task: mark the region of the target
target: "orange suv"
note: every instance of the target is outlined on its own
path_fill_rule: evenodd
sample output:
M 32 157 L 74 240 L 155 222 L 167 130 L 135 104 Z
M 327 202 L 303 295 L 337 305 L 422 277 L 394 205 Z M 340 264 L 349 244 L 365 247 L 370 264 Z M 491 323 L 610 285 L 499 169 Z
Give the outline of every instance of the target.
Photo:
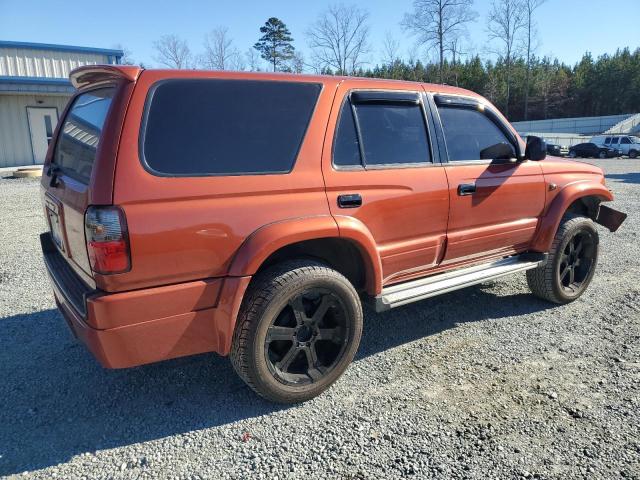
M 362 334 L 362 300 L 369 300 L 378 312 L 516 272 L 525 271 L 533 294 L 553 302 L 566 303 L 580 297 L 593 277 L 598 255 L 598 235 L 594 221 L 615 232 L 626 216 L 601 204 L 613 199 L 599 167 L 546 156 L 544 142 L 535 136 L 524 142 L 492 104 L 473 92 L 447 86 L 357 78 L 244 73 L 150 70 L 126 66 L 86 66 L 72 72 L 71 80 L 78 90 L 63 114 L 46 158 L 41 193 L 49 231 L 41 236 L 42 249 L 59 308 L 72 330 L 106 368 L 122 368 L 210 351 L 230 356 L 235 370 L 256 392 L 275 402 L 300 402 L 320 394 L 342 374 L 355 355 Z

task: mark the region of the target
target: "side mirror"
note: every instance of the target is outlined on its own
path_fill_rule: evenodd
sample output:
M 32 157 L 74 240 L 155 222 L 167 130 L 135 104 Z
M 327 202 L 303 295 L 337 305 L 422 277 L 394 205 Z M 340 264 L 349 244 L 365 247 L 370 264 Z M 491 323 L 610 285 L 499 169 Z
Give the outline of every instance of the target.
M 542 138 L 535 136 L 527 136 L 526 142 L 525 159 L 536 161 L 545 160 L 547 153 L 546 142 Z
M 480 151 L 480 158 L 484 160 L 492 160 L 512 162 L 516 163 L 516 154 L 512 145 L 511 144 L 502 142 L 490 146 Z

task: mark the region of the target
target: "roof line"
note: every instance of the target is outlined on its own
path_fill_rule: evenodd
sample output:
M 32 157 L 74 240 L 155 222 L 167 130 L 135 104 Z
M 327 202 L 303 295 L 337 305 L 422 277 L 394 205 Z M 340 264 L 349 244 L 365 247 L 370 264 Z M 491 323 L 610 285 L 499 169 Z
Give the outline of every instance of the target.
M 31 84 L 54 85 L 60 85 L 71 86 L 71 82 L 66 78 L 37 77 L 17 76 L 0 76 L 0 83 L 21 84 Z
M 51 50 L 82 53 L 89 53 L 109 55 L 117 57 L 125 56 L 123 50 L 117 49 L 108 49 L 88 47 L 42 43 L 25 42 L 0 40 L 0 48 L 18 48 L 42 50 Z

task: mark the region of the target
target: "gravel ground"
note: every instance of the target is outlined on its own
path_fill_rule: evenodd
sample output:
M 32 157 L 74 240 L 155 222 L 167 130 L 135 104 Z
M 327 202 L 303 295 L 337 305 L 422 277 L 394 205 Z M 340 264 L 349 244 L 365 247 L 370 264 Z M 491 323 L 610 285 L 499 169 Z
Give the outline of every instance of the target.
M 0 265 L 0 475 L 48 478 L 301 478 L 384 479 L 411 476 L 415 478 L 640 478 L 640 228 L 640 160 L 607 160 L 599 163 L 605 168 L 619 208 L 630 214 L 627 223 L 614 235 L 602 231 L 601 264 L 587 295 L 570 305 L 557 307 L 531 297 L 522 274 L 381 314 L 367 312 L 362 343 L 357 359 L 331 391 L 303 405 L 286 408 L 261 401 L 235 376 L 227 359 L 207 354 L 123 371 L 103 370 L 72 337 L 55 307 L 38 248 L 37 235 L 44 227 L 35 180 L 0 180 L 0 240 L 3 246 Z

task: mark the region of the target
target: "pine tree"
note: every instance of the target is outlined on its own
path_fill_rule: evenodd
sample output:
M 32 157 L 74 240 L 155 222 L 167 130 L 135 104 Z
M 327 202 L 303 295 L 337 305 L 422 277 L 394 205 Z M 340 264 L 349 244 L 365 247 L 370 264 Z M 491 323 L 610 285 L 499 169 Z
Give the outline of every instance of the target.
M 262 58 L 273 66 L 273 71 L 276 72 L 280 67 L 285 66 L 287 62 L 293 58 L 295 49 L 292 44 L 293 40 L 289 31 L 285 24 L 279 19 L 275 17 L 270 17 L 260 29 L 262 36 L 253 47 L 260 52 Z

